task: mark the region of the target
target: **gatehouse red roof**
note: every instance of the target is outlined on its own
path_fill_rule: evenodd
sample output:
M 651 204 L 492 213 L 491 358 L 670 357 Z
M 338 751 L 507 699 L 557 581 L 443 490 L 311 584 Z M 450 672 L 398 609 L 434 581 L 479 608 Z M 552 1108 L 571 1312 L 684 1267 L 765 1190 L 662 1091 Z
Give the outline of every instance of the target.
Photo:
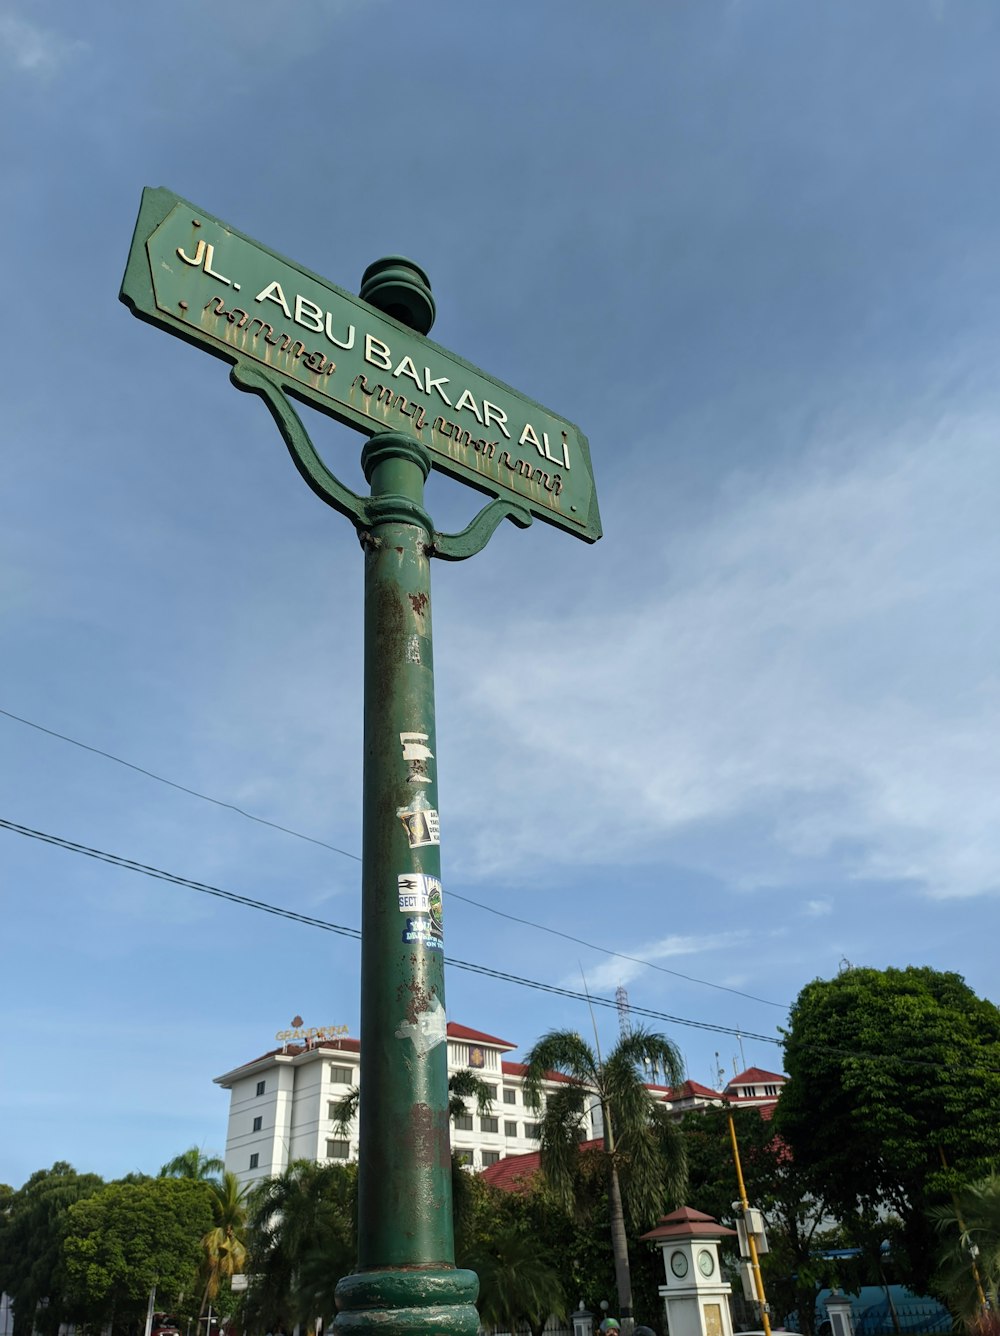
M 720 1225 L 713 1217 L 688 1207 L 683 1207 L 667 1215 L 663 1216 L 656 1227 L 640 1237 L 640 1241 L 659 1241 L 669 1239 L 714 1239 L 736 1235 L 736 1231 Z

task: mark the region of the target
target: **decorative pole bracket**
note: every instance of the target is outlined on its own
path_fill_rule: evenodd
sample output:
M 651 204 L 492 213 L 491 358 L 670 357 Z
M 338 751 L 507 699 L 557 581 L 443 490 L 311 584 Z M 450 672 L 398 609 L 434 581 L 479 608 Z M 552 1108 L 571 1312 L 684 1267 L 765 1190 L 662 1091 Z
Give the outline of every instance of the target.
M 275 422 L 299 473 L 318 497 L 355 524 L 362 542 L 370 541 L 370 527 L 384 515 L 374 513 L 375 509 L 383 511 L 390 498 L 382 496 L 378 507 L 373 508 L 372 498 L 359 495 L 342 483 L 323 463 L 299 415 L 284 393 L 267 374 L 248 361 L 241 359 L 234 364 L 230 373 L 231 383 L 239 390 L 257 395 L 263 399 Z M 505 518 L 525 530 L 534 520 L 529 510 L 508 500 L 497 498 L 488 503 L 464 530 L 456 534 L 435 532 L 428 516 L 425 526 L 431 536 L 427 548 L 427 555 L 450 561 L 466 560 L 481 551 Z M 382 432 L 371 439 L 375 442 Z

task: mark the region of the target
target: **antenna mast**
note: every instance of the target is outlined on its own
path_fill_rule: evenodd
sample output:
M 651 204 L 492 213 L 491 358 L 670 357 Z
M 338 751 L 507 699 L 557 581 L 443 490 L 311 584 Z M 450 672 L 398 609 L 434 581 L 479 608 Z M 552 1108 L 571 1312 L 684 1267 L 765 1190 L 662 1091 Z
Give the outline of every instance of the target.
M 623 985 L 619 983 L 616 989 L 615 995 L 619 1021 L 620 1037 L 625 1040 L 631 1032 L 631 1024 L 627 991 Z

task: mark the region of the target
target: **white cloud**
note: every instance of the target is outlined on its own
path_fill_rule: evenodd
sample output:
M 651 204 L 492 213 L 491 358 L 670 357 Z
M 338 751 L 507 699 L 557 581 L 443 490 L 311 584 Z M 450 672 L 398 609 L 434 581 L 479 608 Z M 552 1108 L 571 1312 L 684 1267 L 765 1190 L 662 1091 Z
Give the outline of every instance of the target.
M 648 968 L 643 962 L 657 963 L 681 957 L 686 957 L 733 949 L 748 940 L 748 933 L 725 931 L 720 933 L 701 935 L 672 935 L 628 949 L 626 954 L 636 959 L 627 959 L 622 956 L 611 957 L 596 967 L 587 971 L 586 980 L 588 988 L 597 991 L 612 989 L 619 984 L 626 984 L 638 976 L 649 974 Z M 576 988 L 580 986 L 579 975 L 566 977 L 561 986 Z
M 479 667 L 464 678 L 465 705 L 491 736 L 483 783 L 487 792 L 519 793 L 516 821 L 477 826 L 473 870 L 525 868 L 533 857 L 629 862 L 661 856 L 676 842 L 697 837 L 702 865 L 737 883 L 801 881 L 801 870 L 824 860 L 845 876 L 912 881 L 934 896 L 970 895 L 1000 886 L 1000 831 L 992 816 L 1000 780 L 1000 696 L 995 672 L 1000 636 L 988 573 L 1000 569 L 1000 545 L 992 500 L 1000 483 L 996 419 L 985 416 L 917 421 L 888 443 L 880 437 L 837 451 L 813 451 L 811 466 L 786 480 L 744 478 L 701 531 L 668 537 L 634 599 L 634 568 L 623 562 L 618 596 L 607 606 L 544 625 L 514 620 L 481 629 L 467 652 Z M 471 826 L 476 794 L 464 814 Z
M 0 51 L 6 63 L 17 69 L 40 78 L 47 78 L 56 74 L 68 61 L 86 49 L 86 43 L 76 39 L 67 38 L 58 33 L 31 23 L 10 13 L 0 13 Z
M 833 906 L 831 901 L 827 899 L 812 899 L 805 902 L 802 912 L 806 917 L 823 917 L 829 915 L 832 911 Z

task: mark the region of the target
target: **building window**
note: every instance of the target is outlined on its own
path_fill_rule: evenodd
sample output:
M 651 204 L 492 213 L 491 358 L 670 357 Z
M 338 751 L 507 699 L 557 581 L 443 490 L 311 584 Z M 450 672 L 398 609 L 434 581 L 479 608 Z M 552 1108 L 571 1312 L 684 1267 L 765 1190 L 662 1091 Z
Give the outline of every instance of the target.
M 473 1166 L 473 1152 L 469 1149 L 457 1149 L 454 1153 L 458 1163 L 463 1166 Z
M 483 1169 L 497 1163 L 501 1157 L 499 1152 L 495 1151 L 484 1150 L 482 1153 L 482 1159 Z
M 778 1095 L 778 1087 L 772 1084 L 772 1085 L 764 1085 L 764 1096 L 775 1097 Z
M 509 1088 L 505 1088 L 503 1092 L 503 1100 L 506 1105 L 516 1105 L 516 1090 Z
M 348 1159 L 350 1154 L 350 1145 L 347 1140 L 334 1139 L 326 1141 L 326 1153 L 328 1158 L 335 1159 Z
M 263 1095 L 265 1092 L 266 1084 L 267 1083 L 263 1080 L 257 1082 L 256 1089 L 256 1094 L 258 1097 Z
M 253 1119 L 252 1132 L 260 1132 L 262 1128 L 262 1116 L 258 1116 Z
M 599 1107 L 595 1106 L 591 1112 L 591 1122 L 593 1130 L 597 1131 L 599 1129 L 601 1121 L 601 1115 Z
M 473 1119 L 471 1115 L 465 1114 L 463 1115 L 456 1115 L 454 1119 L 454 1125 L 456 1130 L 469 1131 L 473 1131 Z
M 524 1126 L 525 1136 L 530 1139 L 540 1140 L 541 1124 L 537 1122 L 526 1122 Z
M 487 1092 L 491 1101 L 496 1100 L 498 1095 L 498 1088 L 496 1084 L 490 1083 L 484 1083 L 486 1092 Z
M 499 1129 L 498 1117 L 484 1116 L 480 1118 L 480 1128 L 483 1133 L 497 1133 Z
M 352 1069 L 345 1066 L 335 1065 L 331 1065 L 330 1072 L 330 1079 L 331 1083 L 340 1084 L 351 1084 L 352 1080 Z
M 255 1169 L 259 1167 L 259 1153 L 254 1153 L 250 1154 L 249 1167 L 251 1169 Z
M 516 1138 L 518 1125 L 516 1121 L 512 1120 L 508 1120 L 504 1122 L 505 1136 L 509 1138 Z

